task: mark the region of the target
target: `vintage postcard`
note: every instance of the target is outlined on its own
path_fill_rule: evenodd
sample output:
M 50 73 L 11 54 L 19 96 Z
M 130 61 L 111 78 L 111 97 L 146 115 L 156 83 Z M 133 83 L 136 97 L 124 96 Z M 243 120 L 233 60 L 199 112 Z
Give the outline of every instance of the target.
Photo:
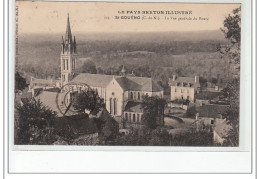
M 241 4 L 166 3 L 92 2 L 47 2 L 15 1 L 15 76 L 13 138 L 13 145 L 82 146 L 166 146 L 170 147 L 191 146 L 201 147 L 205 146 L 240 147 L 240 97 L 241 25 Z

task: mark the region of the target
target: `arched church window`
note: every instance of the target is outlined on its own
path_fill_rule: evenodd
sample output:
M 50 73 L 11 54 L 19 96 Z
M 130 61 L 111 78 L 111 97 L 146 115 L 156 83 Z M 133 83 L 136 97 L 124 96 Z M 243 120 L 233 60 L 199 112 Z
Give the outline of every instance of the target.
M 118 114 L 117 113 L 117 101 L 118 100 L 114 99 L 114 115 Z
M 131 122 L 131 113 L 129 113 L 129 122 Z
M 141 122 L 140 121 L 140 116 L 141 115 L 137 114 L 137 123 Z
M 133 99 L 133 92 L 131 92 L 130 95 L 131 99 Z
M 110 114 L 114 113 L 113 112 L 113 103 L 112 105 L 113 101 L 111 97 L 110 99 Z
M 67 71 L 69 66 L 68 63 L 68 59 L 66 59 Z
M 140 92 L 138 92 L 138 100 L 140 100 Z

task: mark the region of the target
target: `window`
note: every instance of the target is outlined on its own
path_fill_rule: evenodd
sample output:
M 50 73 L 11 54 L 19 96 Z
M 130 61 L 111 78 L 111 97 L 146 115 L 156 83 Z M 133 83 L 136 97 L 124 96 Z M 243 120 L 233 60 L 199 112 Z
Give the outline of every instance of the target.
M 140 100 L 140 92 L 138 92 L 138 100 Z
M 211 124 L 214 124 L 214 120 L 211 120 Z
M 67 71 L 68 69 L 68 59 L 66 59 Z
M 115 98 L 114 100 L 114 115 L 118 114 L 117 113 L 117 102 Z
M 131 122 L 131 113 L 129 113 L 129 122 Z
M 128 115 L 129 114 L 125 113 L 125 121 L 128 121 Z
M 75 61 L 77 60 L 73 59 L 73 68 L 75 71 Z
M 133 122 L 137 121 L 136 120 L 136 117 L 134 113 L 133 115 Z
M 133 99 L 133 92 L 131 92 L 130 95 L 130 99 Z
M 63 70 L 65 70 L 65 59 L 62 60 L 63 64 Z
M 137 123 L 141 122 L 138 120 L 140 120 L 140 116 L 141 115 L 137 114 Z
M 112 114 L 113 104 L 112 105 L 113 102 L 111 97 L 110 100 L 110 114 Z
M 112 96 L 113 95 L 116 93 L 112 92 Z

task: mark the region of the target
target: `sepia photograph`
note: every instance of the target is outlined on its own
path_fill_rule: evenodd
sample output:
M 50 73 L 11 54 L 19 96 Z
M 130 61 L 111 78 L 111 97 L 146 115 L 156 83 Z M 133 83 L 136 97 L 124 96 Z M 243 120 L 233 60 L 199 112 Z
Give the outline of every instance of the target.
M 145 3 L 113 2 L 67 2 L 15 1 L 15 78 L 13 136 L 14 145 L 107 146 L 151 146 L 178 147 L 182 146 L 191 147 L 239 147 L 240 113 L 241 12 L 241 4 L 237 4 Z

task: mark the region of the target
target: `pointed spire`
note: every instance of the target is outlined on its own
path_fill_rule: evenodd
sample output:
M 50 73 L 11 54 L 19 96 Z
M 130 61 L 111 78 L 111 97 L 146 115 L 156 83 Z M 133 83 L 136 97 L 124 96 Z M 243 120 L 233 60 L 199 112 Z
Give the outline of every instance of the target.
M 70 25 L 69 14 L 68 12 L 67 23 L 67 25 L 65 37 L 65 43 L 71 43 L 72 41 L 72 37 Z

